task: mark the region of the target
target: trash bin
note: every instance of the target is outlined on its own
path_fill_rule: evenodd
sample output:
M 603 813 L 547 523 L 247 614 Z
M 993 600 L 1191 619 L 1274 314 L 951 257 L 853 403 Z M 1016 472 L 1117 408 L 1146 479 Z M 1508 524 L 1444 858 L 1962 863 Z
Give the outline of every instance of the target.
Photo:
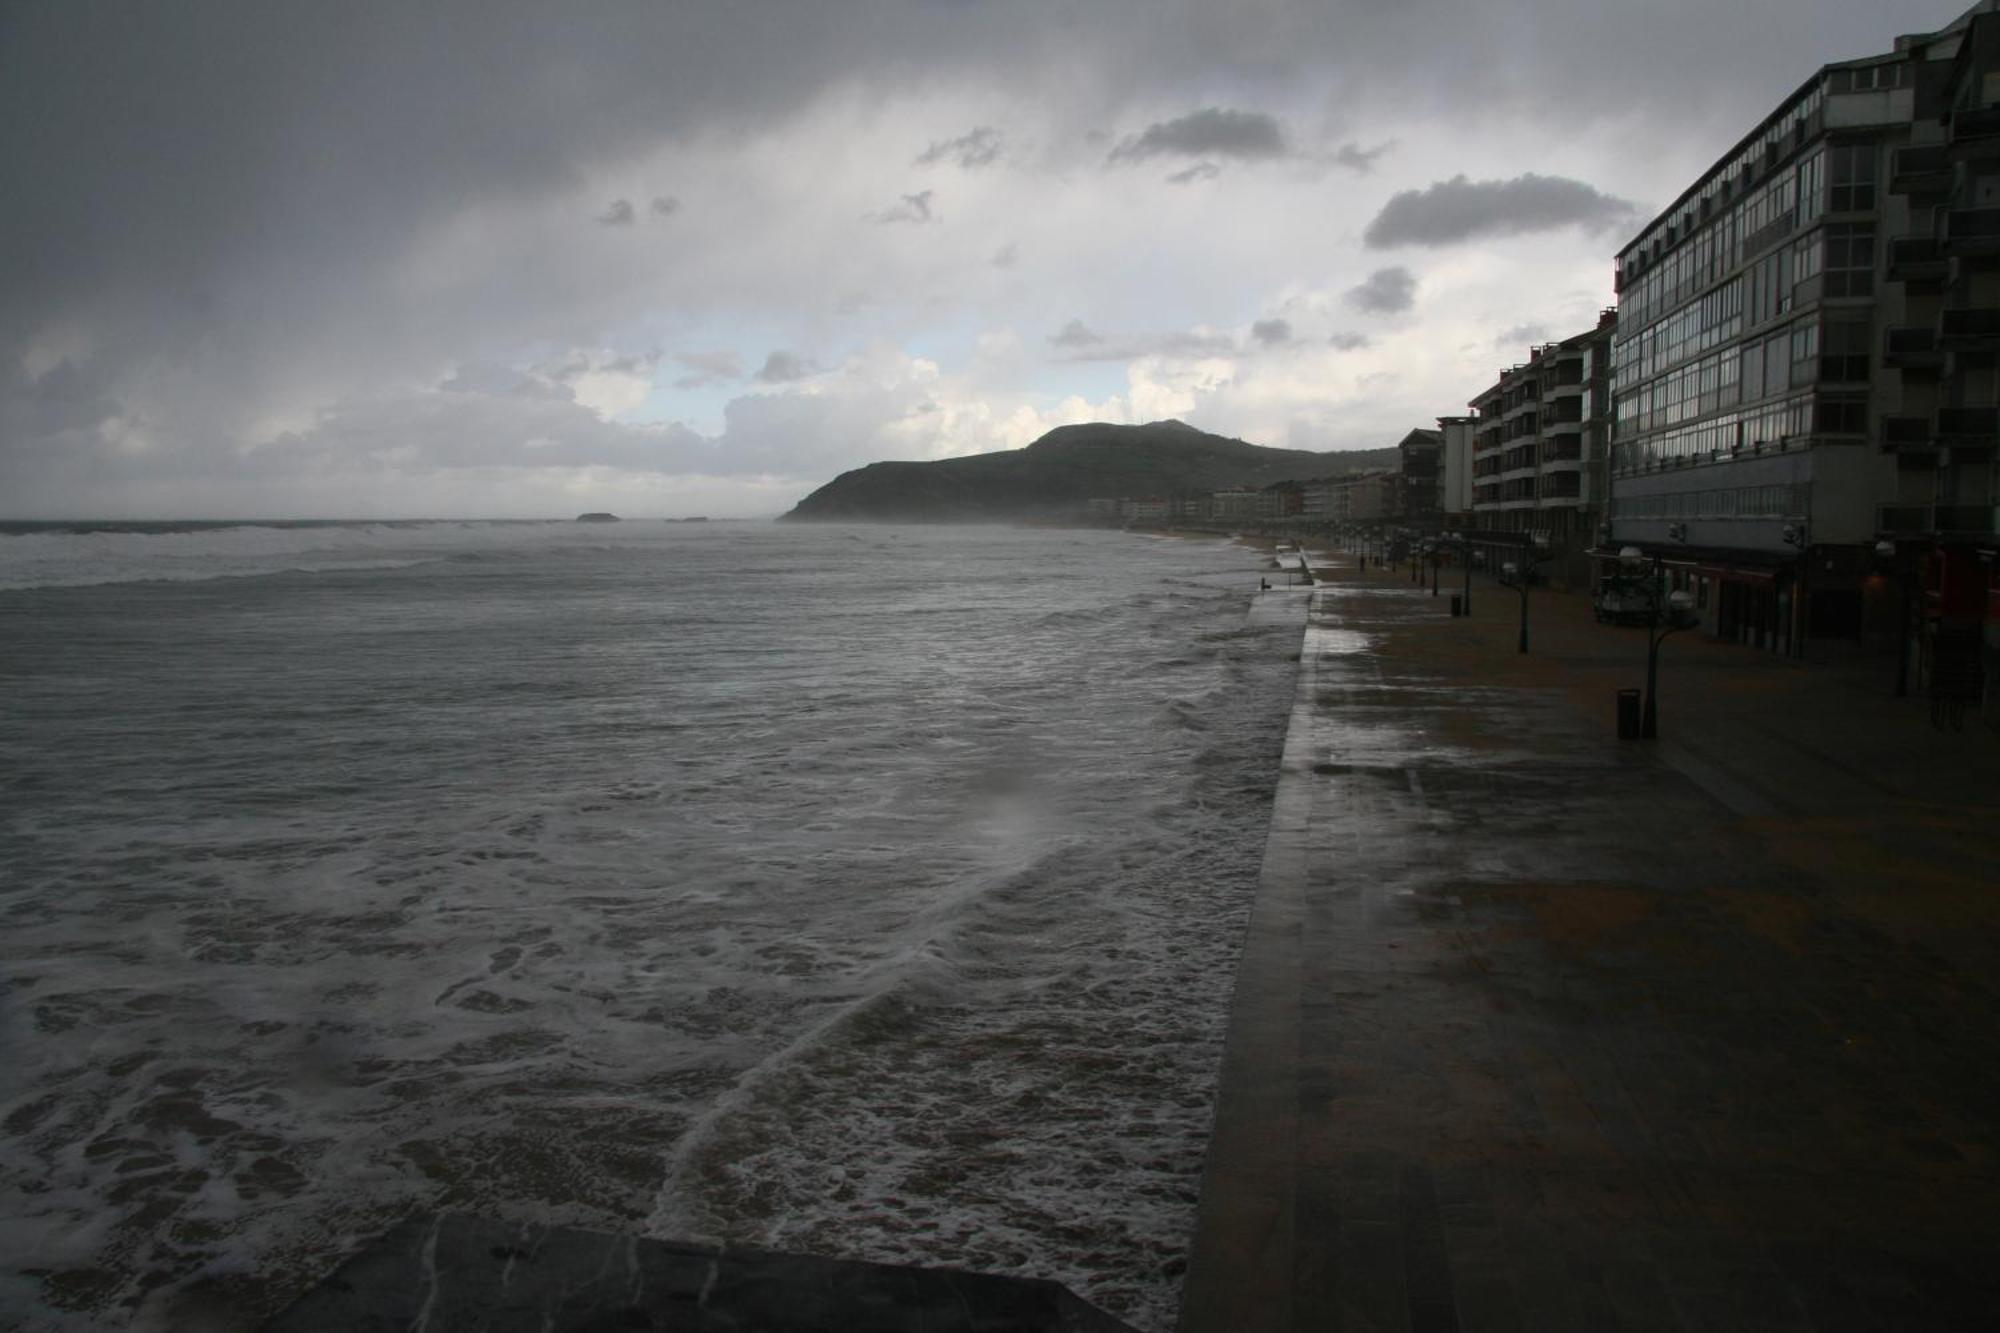
M 1454 594 L 1450 598 L 1450 613 L 1452 617 L 1458 617 L 1464 615 L 1462 594 Z
M 1634 688 L 1617 690 L 1617 733 L 1620 740 L 1639 739 L 1641 731 L 1641 690 Z

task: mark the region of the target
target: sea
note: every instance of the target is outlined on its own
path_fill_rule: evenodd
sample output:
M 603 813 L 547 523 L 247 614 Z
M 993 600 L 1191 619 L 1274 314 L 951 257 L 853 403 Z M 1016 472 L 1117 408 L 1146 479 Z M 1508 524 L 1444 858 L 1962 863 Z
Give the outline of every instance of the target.
M 1257 879 L 1300 635 L 1249 616 L 1265 558 L 1233 542 L 1060 529 L 630 522 L 0 525 L 0 1325 L 34 1330 L 244 1328 L 286 1303 L 403 1215 L 424 1210 L 1056 1279 L 1144 1331 L 1173 1326 L 1241 934 Z

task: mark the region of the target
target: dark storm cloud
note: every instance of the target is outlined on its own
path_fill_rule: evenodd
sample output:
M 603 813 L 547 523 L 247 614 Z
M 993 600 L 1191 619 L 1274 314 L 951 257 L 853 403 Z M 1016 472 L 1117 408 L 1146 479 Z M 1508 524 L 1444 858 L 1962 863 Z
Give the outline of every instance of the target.
M 578 292 L 560 265 L 478 272 L 478 246 L 424 249 L 464 220 L 525 218 L 546 204 L 577 224 L 564 252 L 631 237 L 590 223 L 619 189 L 651 220 L 653 194 L 593 174 L 662 151 L 792 134 L 830 91 L 890 99 L 931 89 L 967 89 L 997 124 L 1017 105 L 1102 158 L 1085 125 L 1144 126 L 1200 88 L 1336 89 L 1346 104 L 1386 109 L 1415 134 L 1441 138 L 1474 116 L 1554 129 L 1585 107 L 1632 131 L 1634 153 L 1677 139 L 1728 144 L 1819 62 L 1887 50 L 1894 29 L 1941 25 L 1965 6 L 1957 0 L 1921 0 L 1886 21 L 1880 0 L 1608 6 L 1597 0 L 1498 0 L 1486 5 L 1274 0 L 1246 12 L 1197 0 L 1106 0 L 1100 4 L 775 0 L 704 6 L 604 0 L 582 21 L 543 0 L 212 0 L 183 6 L 64 0 L 0 6 L 0 327 L 0 509 L 28 503 L 55 468 L 84 494 L 128 468 L 202 475 L 230 464 L 262 407 L 289 421 L 401 384 L 437 381 L 484 348 L 580 344 L 631 312 L 622 293 Z M 1285 129 L 1210 110 L 1137 133 L 1165 170 L 1283 148 Z M 461 392 L 431 396 L 454 409 L 577 405 Z M 150 445 L 125 449 L 98 440 L 131 425 Z M 1234 152 L 1200 138 L 1235 125 Z M 1037 239 L 1036 263 L 1060 258 Z
M 999 159 L 1002 151 L 1000 137 L 995 129 L 981 126 L 951 140 L 933 141 L 926 150 L 915 159 L 915 165 L 930 166 L 947 160 L 965 169 L 975 169 L 993 164 Z
M 1200 161 L 1182 170 L 1168 175 L 1165 179 L 1168 183 L 1185 185 L 1198 181 L 1214 179 L 1220 175 L 1220 167 L 1212 162 Z
M 758 382 L 768 384 L 780 384 L 796 381 L 818 373 L 821 369 L 815 363 L 784 350 L 774 350 L 768 354 L 764 364 L 752 377 Z
M 880 224 L 910 223 L 921 224 L 936 221 L 931 207 L 935 192 L 929 189 L 901 196 L 901 202 L 891 208 L 870 216 L 870 220 Z
M 1376 270 L 1363 282 L 1345 293 L 1346 299 L 1356 307 L 1367 312 L 1388 314 L 1405 312 L 1413 307 L 1417 280 L 1408 269 L 1396 266 Z
M 1528 173 L 1508 180 L 1472 181 L 1462 174 L 1422 189 L 1394 194 L 1364 231 L 1364 243 L 1371 248 L 1449 245 L 1481 237 L 1507 236 L 1576 226 L 1596 233 L 1637 220 L 1638 206 L 1572 179 Z
M 1210 106 L 1170 121 L 1155 123 L 1136 136 L 1121 141 L 1108 155 L 1111 162 L 1136 161 L 1162 155 L 1198 157 L 1228 157 L 1246 160 L 1268 159 L 1284 156 L 1288 151 L 1286 136 L 1278 120 L 1267 114 Z
M 1293 334 L 1289 322 L 1281 318 L 1255 320 L 1250 331 L 1254 340 L 1267 347 L 1283 345 L 1291 341 Z
M 1371 345 L 1371 340 L 1367 335 L 1355 332 L 1337 332 L 1329 337 L 1328 343 L 1337 350 L 1348 351 L 1364 349 Z

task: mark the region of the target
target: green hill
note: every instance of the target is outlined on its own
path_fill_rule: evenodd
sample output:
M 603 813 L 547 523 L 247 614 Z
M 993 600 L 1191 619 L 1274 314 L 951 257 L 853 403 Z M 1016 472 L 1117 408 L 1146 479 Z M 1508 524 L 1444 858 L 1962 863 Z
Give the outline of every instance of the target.
M 930 522 L 1046 520 L 1084 511 L 1090 499 L 1185 494 L 1316 478 L 1366 468 L 1395 465 L 1395 448 L 1327 453 L 1267 448 L 1197 430 L 1176 420 L 1133 426 L 1096 423 L 1059 427 L 1022 449 L 928 462 L 883 462 L 846 472 L 802 500 L 785 518 L 789 520 Z

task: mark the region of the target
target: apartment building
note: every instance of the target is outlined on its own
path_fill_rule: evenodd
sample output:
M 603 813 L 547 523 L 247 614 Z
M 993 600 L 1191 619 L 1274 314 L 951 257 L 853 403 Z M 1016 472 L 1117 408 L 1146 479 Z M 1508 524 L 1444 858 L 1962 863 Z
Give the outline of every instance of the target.
M 1471 469 L 1473 526 L 1479 535 L 1503 547 L 1533 538 L 1547 544 L 1562 579 L 1579 582 L 1587 575 L 1586 553 L 1597 538 L 1606 491 L 1606 463 L 1611 417 L 1612 340 L 1619 323 L 1617 312 L 1605 310 L 1592 330 L 1531 349 L 1528 361 L 1503 370 L 1495 382 L 1473 399 Z
M 1439 431 L 1419 428 L 1410 430 L 1398 443 L 1400 486 L 1400 518 L 1415 529 L 1427 532 L 1439 530 L 1441 518 L 1442 437 Z
M 1995 0 L 1986 0 L 1942 31 L 1897 39 L 1893 52 L 1826 66 L 1786 98 L 1617 255 L 1618 324 L 1613 347 L 1616 400 L 1608 543 L 1658 556 L 1695 598 L 1712 632 L 1777 651 L 1798 650 L 1807 637 L 1858 638 L 1871 626 L 1894 628 L 1895 581 L 1883 575 L 1907 547 L 1992 543 L 1992 421 L 1943 412 L 1995 403 L 1992 355 L 2000 346 L 2000 279 L 1985 256 L 2000 255 L 2000 208 L 1982 209 L 1980 163 L 2000 157 L 1974 145 L 2000 132 L 1981 130 L 1990 60 L 1981 62 Z M 1982 426 L 1988 432 L 1945 449 L 1938 430 Z
M 1440 440 L 1439 504 L 1443 529 L 1455 531 L 1471 526 L 1473 517 L 1472 454 L 1477 420 L 1468 416 L 1447 416 L 1438 418 L 1438 433 Z
M 1922 633 L 1933 685 L 1968 698 L 1977 694 L 1979 677 L 2000 660 L 2000 561 L 1996 561 L 2000 472 L 1996 472 L 1996 443 L 2000 440 L 2000 103 L 2000 16 L 1983 7 L 1965 15 L 1954 34 L 1906 41 L 1913 118 L 1908 142 L 1889 149 L 1883 207 L 1899 225 L 1885 246 L 1885 278 L 1902 290 L 1901 322 L 1885 329 L 1881 345 L 1885 392 L 1876 424 L 1881 447 L 1896 459 L 1897 492 L 1877 507 L 1877 550 L 1888 556 L 1898 583 L 1921 596 L 1919 624 L 1902 615 L 1903 630 Z

